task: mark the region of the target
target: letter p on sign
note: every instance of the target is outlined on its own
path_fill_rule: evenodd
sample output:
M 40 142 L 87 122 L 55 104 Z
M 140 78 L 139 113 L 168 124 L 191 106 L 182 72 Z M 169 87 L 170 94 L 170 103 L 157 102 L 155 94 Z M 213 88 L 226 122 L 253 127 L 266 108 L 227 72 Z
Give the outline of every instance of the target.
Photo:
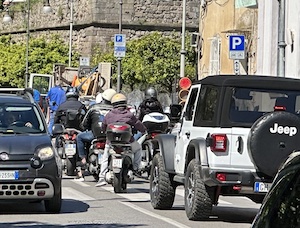
M 229 55 L 230 59 L 244 59 L 245 57 L 245 36 L 243 35 L 233 35 L 229 36 Z
M 245 47 L 244 43 L 245 41 L 245 40 L 244 36 L 240 35 L 234 35 L 233 37 L 233 35 L 229 37 L 230 51 L 244 51 Z

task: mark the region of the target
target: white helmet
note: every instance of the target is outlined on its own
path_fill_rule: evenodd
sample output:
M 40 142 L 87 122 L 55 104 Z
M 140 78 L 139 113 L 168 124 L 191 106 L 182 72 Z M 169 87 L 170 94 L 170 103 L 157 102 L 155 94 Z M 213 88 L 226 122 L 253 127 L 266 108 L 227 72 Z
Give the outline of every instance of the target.
M 114 89 L 109 89 L 111 88 L 107 89 L 102 93 L 102 98 L 107 101 L 111 102 L 112 97 L 117 93 Z
M 96 103 L 99 103 L 103 100 L 102 95 L 100 92 L 96 97 Z

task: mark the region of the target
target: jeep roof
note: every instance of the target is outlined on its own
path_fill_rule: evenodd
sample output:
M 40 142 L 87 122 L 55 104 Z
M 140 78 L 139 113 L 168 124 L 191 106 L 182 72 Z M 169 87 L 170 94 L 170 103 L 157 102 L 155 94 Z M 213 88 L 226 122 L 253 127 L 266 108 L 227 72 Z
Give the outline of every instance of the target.
M 299 90 L 300 86 L 300 80 L 298 79 L 280 77 L 270 76 L 247 75 L 242 76 L 230 75 L 215 75 L 213 76 L 209 76 L 197 81 L 193 82 L 193 86 L 195 84 L 211 85 L 220 86 L 226 87 L 227 86 L 255 88 L 265 88 L 276 89 L 295 90 Z

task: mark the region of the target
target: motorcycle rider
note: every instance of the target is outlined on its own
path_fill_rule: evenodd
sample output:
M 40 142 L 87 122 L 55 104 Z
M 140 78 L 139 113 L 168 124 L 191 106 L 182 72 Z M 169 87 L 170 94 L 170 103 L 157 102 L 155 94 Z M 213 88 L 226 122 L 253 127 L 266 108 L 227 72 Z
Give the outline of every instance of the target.
M 79 92 L 77 87 L 68 87 L 66 93 L 66 101 L 59 105 L 58 110 L 57 108 L 54 120 L 54 123 L 59 123 L 63 124 L 65 128 L 74 128 L 78 130 L 81 130 L 79 124 L 82 120 L 87 110 L 84 104 L 82 103 L 78 100 L 79 96 Z
M 117 93 L 112 97 L 111 102 L 113 109 L 107 113 L 103 120 L 102 127 L 103 131 L 106 131 L 107 125 L 113 123 L 118 122 L 122 122 L 131 125 L 134 129 L 144 133 L 146 132 L 146 128 L 140 120 L 136 118 L 136 117 L 127 107 L 127 99 L 125 95 L 121 93 Z M 104 153 L 102 157 L 101 169 L 99 175 L 99 180 L 95 186 L 98 187 L 106 185 L 107 183 L 104 178 L 107 171 L 108 166 L 109 148 L 108 142 L 105 147 Z M 140 165 L 141 159 L 141 151 L 142 149 L 140 144 L 134 140 L 134 137 L 131 137 L 131 144 L 132 150 L 134 154 L 133 169 L 135 174 L 137 173 Z
M 101 125 L 104 117 L 108 112 L 108 111 L 112 109 L 111 100 L 116 93 L 116 90 L 110 88 L 105 90 L 102 94 L 100 92 L 96 97 L 96 103 L 91 106 L 88 110 L 81 124 L 83 129 L 85 129 L 85 131 L 78 134 L 77 139 L 77 147 L 80 160 L 80 166 L 82 167 L 77 169 L 77 175 L 76 179 L 80 181 L 84 181 L 83 170 L 86 163 L 86 159 L 87 153 L 85 150 L 85 145 L 90 143 L 97 136 L 97 132 L 101 130 Z
M 161 103 L 158 101 L 157 96 L 157 90 L 153 87 L 149 87 L 145 92 L 145 98 L 139 106 L 138 109 L 137 114 L 137 118 L 141 121 L 142 121 L 144 116 L 147 114 L 154 112 L 156 112 L 163 113 L 163 109 Z

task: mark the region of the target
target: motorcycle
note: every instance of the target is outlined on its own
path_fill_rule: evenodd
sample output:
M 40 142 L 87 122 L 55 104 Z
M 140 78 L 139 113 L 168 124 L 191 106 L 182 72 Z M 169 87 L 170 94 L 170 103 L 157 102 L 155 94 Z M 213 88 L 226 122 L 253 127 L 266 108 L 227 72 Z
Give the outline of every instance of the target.
M 168 116 L 165 114 L 155 112 L 144 115 L 142 122 L 145 126 L 147 129 L 147 133 L 143 135 L 137 140 L 138 142 L 142 147 L 142 159 L 140 167 L 142 173 L 147 173 L 147 174 L 149 178 L 152 163 L 153 153 L 152 143 L 151 142 L 154 137 L 159 134 L 167 132 L 170 124 L 170 120 Z
M 100 166 L 105 147 L 106 141 L 106 135 L 103 131 L 102 133 L 98 134 L 96 138 L 92 140 L 89 150 L 87 162 L 87 169 L 89 173 L 93 176 L 96 181 L 98 181 L 99 180 Z
M 108 167 L 108 172 L 106 173 L 105 180 L 110 184 L 112 184 L 115 193 L 126 192 L 127 186 L 133 179 L 133 165 L 134 155 L 130 141 L 132 134 L 132 130 L 131 126 L 125 123 L 115 123 L 107 125 L 107 130 L 106 132 L 108 141 L 110 142 L 110 147 L 113 148 L 109 150 Z
M 67 171 L 66 172 L 66 175 L 71 176 L 77 175 L 76 174 L 76 163 L 78 158 L 77 149 L 76 139 L 78 134 L 80 133 L 80 131 L 74 128 L 65 128 L 63 134 L 58 136 L 56 140 L 58 141 L 56 142 L 58 153 L 62 160 L 63 166 L 63 170 Z

